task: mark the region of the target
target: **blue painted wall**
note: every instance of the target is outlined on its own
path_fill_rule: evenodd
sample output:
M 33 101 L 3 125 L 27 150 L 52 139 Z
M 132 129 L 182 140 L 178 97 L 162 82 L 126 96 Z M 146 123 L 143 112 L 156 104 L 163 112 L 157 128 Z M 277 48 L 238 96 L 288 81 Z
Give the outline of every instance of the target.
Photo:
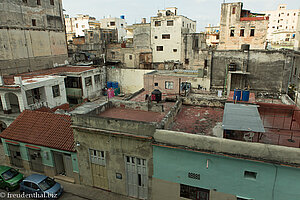
M 69 154 L 71 155 L 73 168 L 73 172 L 79 173 L 78 163 L 77 158 L 77 153 L 73 152 L 64 151 L 41 146 L 24 143 L 16 141 L 13 141 L 19 143 L 20 150 L 21 156 L 23 160 L 29 161 L 28 147 L 24 146 L 26 145 L 30 145 L 38 147 L 42 150 L 41 151 L 43 165 L 54 167 L 54 160 L 52 152 L 54 151 L 57 152 Z M 3 146 L 5 154 L 9 156 L 9 152 L 8 147 L 4 139 L 2 139 Z M 48 158 L 46 158 L 43 156 L 45 152 L 48 152 Z M 12 141 L 14 140 L 9 140 Z
M 153 146 L 154 178 L 160 179 L 172 182 L 208 189 L 215 189 L 219 192 L 231 194 L 246 198 L 252 198 L 256 200 L 300 200 L 300 169 L 280 166 L 272 164 L 258 162 L 228 157 L 177 149 L 163 147 Z M 250 171 L 258 173 L 256 179 L 249 179 L 244 177 L 244 171 Z M 188 178 L 188 173 L 190 172 L 200 174 L 200 180 Z M 207 166 L 207 160 L 208 162 L 208 169 Z

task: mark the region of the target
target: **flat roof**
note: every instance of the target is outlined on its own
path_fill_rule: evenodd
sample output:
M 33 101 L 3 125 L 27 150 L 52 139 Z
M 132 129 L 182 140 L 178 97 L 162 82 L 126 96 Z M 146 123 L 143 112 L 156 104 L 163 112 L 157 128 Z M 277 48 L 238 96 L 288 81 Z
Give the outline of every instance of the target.
M 260 106 L 247 104 L 241 104 L 227 103 L 226 102 L 224 111 L 222 128 L 225 130 L 232 130 L 254 132 L 265 132 L 265 130 L 261 119 L 258 111 L 258 107 Z
M 64 66 L 60 67 L 57 67 L 29 72 L 17 74 L 15 75 L 3 76 L 3 78 L 5 85 L 14 85 L 14 77 L 21 77 L 23 81 L 24 80 L 27 80 L 28 84 L 30 81 L 28 80 L 33 80 L 31 81 L 36 82 L 43 80 L 48 79 L 52 77 L 52 79 L 54 75 L 60 75 L 65 73 L 68 74 L 79 74 L 83 72 L 88 71 L 95 69 L 94 67 L 86 66 Z
M 98 116 L 103 117 L 113 118 L 120 119 L 130 120 L 134 121 L 151 122 L 160 122 L 164 117 L 166 113 L 164 112 L 161 113 L 157 112 L 149 111 L 145 111 L 130 109 L 114 107 L 109 109 L 108 109 L 98 115 Z

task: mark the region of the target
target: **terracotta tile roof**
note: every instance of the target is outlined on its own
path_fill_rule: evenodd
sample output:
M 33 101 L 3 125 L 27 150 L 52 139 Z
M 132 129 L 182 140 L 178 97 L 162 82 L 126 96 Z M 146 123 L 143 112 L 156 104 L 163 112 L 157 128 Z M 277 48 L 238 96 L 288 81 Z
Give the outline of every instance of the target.
M 5 85 L 13 85 L 14 83 L 14 76 L 21 76 L 23 81 L 24 80 L 29 79 L 40 76 L 53 75 L 58 75 L 64 73 L 78 73 L 95 69 L 94 67 L 76 66 L 77 67 L 69 66 L 65 66 L 61 67 L 57 67 L 48 69 L 34 71 L 32 72 L 23 73 L 15 75 L 3 76 L 4 81 Z
M 71 127 L 71 116 L 44 112 L 26 110 L 22 112 L 12 124 L 0 134 L 0 137 L 26 143 L 57 149 L 68 151 L 75 152 L 74 139 L 73 131 Z

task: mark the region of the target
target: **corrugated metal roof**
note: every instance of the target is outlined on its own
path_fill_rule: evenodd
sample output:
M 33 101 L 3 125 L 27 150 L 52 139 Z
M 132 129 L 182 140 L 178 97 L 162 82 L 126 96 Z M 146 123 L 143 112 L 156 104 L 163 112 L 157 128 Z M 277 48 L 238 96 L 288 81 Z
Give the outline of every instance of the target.
M 225 106 L 223 118 L 223 123 L 222 128 L 225 130 L 233 130 L 244 131 L 261 132 L 265 132 L 263 124 L 258 111 L 258 106 L 256 105 L 244 104 L 240 104 L 226 103 Z

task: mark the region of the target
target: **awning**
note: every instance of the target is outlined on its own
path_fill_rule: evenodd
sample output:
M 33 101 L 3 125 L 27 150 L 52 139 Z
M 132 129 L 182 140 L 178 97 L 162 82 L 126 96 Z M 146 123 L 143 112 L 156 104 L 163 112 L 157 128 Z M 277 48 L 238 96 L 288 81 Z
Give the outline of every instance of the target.
M 258 132 L 265 132 L 264 127 L 257 108 L 260 107 L 256 105 L 244 104 L 239 104 L 227 103 L 226 102 L 224 111 L 222 128 L 225 130 L 235 130 L 239 131 Z

